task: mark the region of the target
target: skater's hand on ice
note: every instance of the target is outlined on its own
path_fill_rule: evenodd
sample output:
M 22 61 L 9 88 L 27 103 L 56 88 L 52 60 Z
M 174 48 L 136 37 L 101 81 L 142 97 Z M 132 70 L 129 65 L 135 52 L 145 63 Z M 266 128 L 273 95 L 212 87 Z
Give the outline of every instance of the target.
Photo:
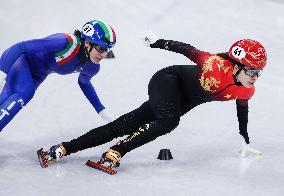
M 146 30 L 142 33 L 141 38 L 144 42 L 146 45 L 146 46 L 150 47 L 151 46 L 149 45 L 154 43 L 159 39 L 157 35 L 151 30 Z
M 0 70 L 0 93 L 1 93 L 6 82 L 6 78 L 7 74 Z
M 249 154 L 250 153 L 255 154 L 259 156 L 263 156 L 263 153 L 260 151 L 253 148 L 242 139 L 241 142 L 241 150 L 239 152 L 241 156 L 242 157 L 246 157 L 248 153 Z
M 114 120 L 114 116 L 111 114 L 105 109 L 101 111 L 100 110 L 99 114 L 102 119 L 107 122 L 108 122 L 108 123 L 113 121 Z

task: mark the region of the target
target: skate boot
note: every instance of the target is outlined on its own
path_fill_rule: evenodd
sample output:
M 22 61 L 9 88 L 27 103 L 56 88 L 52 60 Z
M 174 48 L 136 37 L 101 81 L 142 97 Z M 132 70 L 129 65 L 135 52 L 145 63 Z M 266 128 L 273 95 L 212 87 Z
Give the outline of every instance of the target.
M 48 167 L 49 162 L 53 161 L 57 161 L 65 155 L 66 155 L 66 151 L 62 144 L 52 146 L 49 150 L 45 151 L 42 147 L 39 151 L 38 149 L 37 153 L 38 157 L 41 167 L 44 168 Z
M 112 175 L 116 174 L 117 172 L 115 168 L 118 167 L 119 167 L 120 163 L 119 162 L 121 158 L 121 156 L 119 152 L 111 149 L 110 150 L 104 153 L 101 158 L 100 161 L 96 162 L 95 162 L 88 160 L 86 164 L 88 166 L 99 170 L 109 174 Z

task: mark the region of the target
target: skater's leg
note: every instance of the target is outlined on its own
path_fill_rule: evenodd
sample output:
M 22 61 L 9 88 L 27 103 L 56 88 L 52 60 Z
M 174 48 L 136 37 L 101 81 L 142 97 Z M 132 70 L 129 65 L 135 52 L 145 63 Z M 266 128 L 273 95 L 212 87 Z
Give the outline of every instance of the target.
M 155 118 L 154 114 L 148 101 L 143 103 L 140 107 L 128 113 L 123 115 L 114 121 L 103 126 L 93 129 L 85 134 L 81 136 L 76 139 L 74 139 L 69 142 L 63 142 L 62 144 L 66 151 L 67 155 L 72 153 L 103 144 L 108 142 L 115 138 L 131 134 L 136 130 L 142 125 L 146 123 L 152 122 Z
M 180 106 L 181 104 L 180 89 L 178 81 L 175 74 L 171 72 L 170 68 L 158 72 L 154 75 L 149 84 L 149 101 L 154 112 L 156 120 L 148 124 L 148 126 L 145 126 L 137 132 L 131 135 L 121 142 L 110 148 L 118 152 L 123 156 L 128 152 L 136 148 L 154 140 L 158 137 L 170 132 L 178 126 L 180 120 L 181 110 Z M 165 85 L 168 88 L 164 88 Z
M 159 105 L 161 106 L 155 110 L 156 114 L 159 114 L 159 118 L 155 121 L 151 122 L 143 127 L 138 131 L 129 136 L 128 137 L 117 144 L 111 147 L 111 149 L 116 151 L 120 153 L 121 157 L 132 150 L 145 144 L 154 140 L 158 137 L 168 133 L 175 129 L 178 125 L 180 120 L 180 116 L 177 113 L 176 107 L 171 103 L 166 103 Z
M 25 105 L 30 101 L 34 94 L 35 90 L 31 73 L 28 64 L 24 55 L 21 55 L 16 61 L 11 68 L 7 75 L 6 84 L 0 96 L 0 99 L 2 102 L 0 106 L 0 131 L 5 127 L 22 108 Z
M 18 43 L 14 45 L 4 51 L 1 56 L 0 60 L 0 64 L 1 70 L 5 72 L 9 76 L 11 73 L 10 68 L 11 70 L 11 67 L 15 66 L 15 63 L 22 54 L 22 50 Z M 0 93 L 0 105 L 7 99 L 11 96 L 12 92 L 11 91 L 11 84 L 5 82 L 5 86 L 4 84 L 2 91 Z M 6 82 L 7 80 L 9 78 L 6 78 Z
M 12 94 L 10 85 L 9 83 L 5 83 L 5 84 L 2 91 L 0 95 L 0 106 L 1 106 L 3 102 L 7 100 L 11 95 Z

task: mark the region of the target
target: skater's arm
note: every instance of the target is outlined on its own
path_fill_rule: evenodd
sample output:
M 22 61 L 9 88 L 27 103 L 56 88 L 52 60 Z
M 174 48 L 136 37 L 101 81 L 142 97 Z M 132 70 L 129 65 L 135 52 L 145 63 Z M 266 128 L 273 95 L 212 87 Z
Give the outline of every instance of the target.
M 247 144 L 249 144 L 250 143 L 248 134 L 247 130 L 248 118 L 248 100 L 236 100 L 237 115 L 239 123 L 239 132 L 242 136 Z
M 20 42 L 12 46 L 5 50 L 1 56 L 0 61 L 0 69 L 1 73 L 3 73 L 8 74 L 8 73 L 13 65 L 17 60 L 20 56 L 24 54 L 28 56 L 33 56 L 42 55 L 46 53 L 54 51 L 55 52 L 61 50 L 67 45 L 67 39 L 62 35 L 64 34 L 56 34 L 40 39 L 34 39 Z
M 35 54 L 40 53 L 38 54 L 45 53 L 55 53 L 64 49 L 65 49 L 68 43 L 68 41 L 66 37 L 61 33 L 56 33 L 58 34 L 53 34 L 48 36 L 44 38 L 39 39 L 35 39 L 24 41 L 21 43 L 21 47 L 23 50 L 23 52 L 29 55 Z
M 80 87 L 84 94 L 95 109 L 97 112 L 98 113 L 105 109 L 104 105 L 101 102 L 92 84 L 91 83 L 91 79 L 99 70 L 99 65 L 95 66 L 96 65 L 87 66 L 86 64 L 85 68 L 83 65 L 83 71 L 81 71 L 81 72 L 78 79 L 78 83 Z
M 151 44 L 150 45 L 151 48 L 158 48 L 167 50 L 185 55 L 188 58 L 192 61 L 199 65 L 202 65 L 205 59 L 212 54 L 197 49 L 191 45 L 186 43 L 170 40 L 158 39 L 155 43 Z
M 34 39 L 21 42 L 14 45 L 4 51 L 0 59 L 0 71 L 2 71 L 7 74 L 12 66 L 19 57 L 23 54 L 27 55 L 28 56 L 39 56 L 48 57 L 51 55 L 55 55 L 57 52 L 62 51 L 66 48 L 69 43 L 69 42 L 65 34 L 61 33 L 57 33 L 41 39 Z M 80 44 L 79 40 L 76 44 Z
M 262 156 L 263 154 L 262 152 L 251 147 L 247 130 L 248 116 L 248 100 L 236 100 L 237 109 L 237 113 L 239 122 L 239 126 L 240 134 L 243 138 L 241 138 L 241 150 L 239 151 L 241 156 L 244 157 L 246 157 L 248 153 L 252 153 L 258 155 L 258 156 Z
M 167 50 L 178 53 L 185 55 L 189 51 L 194 49 L 196 48 L 188 44 L 182 42 L 170 40 L 158 39 L 155 43 L 151 44 L 150 45 L 151 48 L 158 48 Z

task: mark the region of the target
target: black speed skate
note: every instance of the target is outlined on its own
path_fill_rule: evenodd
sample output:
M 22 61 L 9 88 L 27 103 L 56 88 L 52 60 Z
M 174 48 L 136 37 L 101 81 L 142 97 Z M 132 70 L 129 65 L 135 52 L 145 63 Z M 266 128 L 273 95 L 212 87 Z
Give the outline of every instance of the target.
M 61 158 L 66 154 L 66 152 L 65 148 L 61 145 L 54 145 L 56 146 L 52 146 L 49 150 L 45 150 L 42 148 L 39 150 L 37 152 L 39 162 L 42 168 L 47 168 L 50 161 L 57 161 Z
M 121 157 L 119 152 L 115 151 L 111 149 L 110 150 L 104 153 L 101 158 L 100 161 L 96 162 L 89 160 L 86 163 L 87 166 L 97 169 L 103 172 L 107 173 L 111 175 L 113 175 L 117 173 L 116 167 L 119 167 L 120 163 L 119 162 Z

